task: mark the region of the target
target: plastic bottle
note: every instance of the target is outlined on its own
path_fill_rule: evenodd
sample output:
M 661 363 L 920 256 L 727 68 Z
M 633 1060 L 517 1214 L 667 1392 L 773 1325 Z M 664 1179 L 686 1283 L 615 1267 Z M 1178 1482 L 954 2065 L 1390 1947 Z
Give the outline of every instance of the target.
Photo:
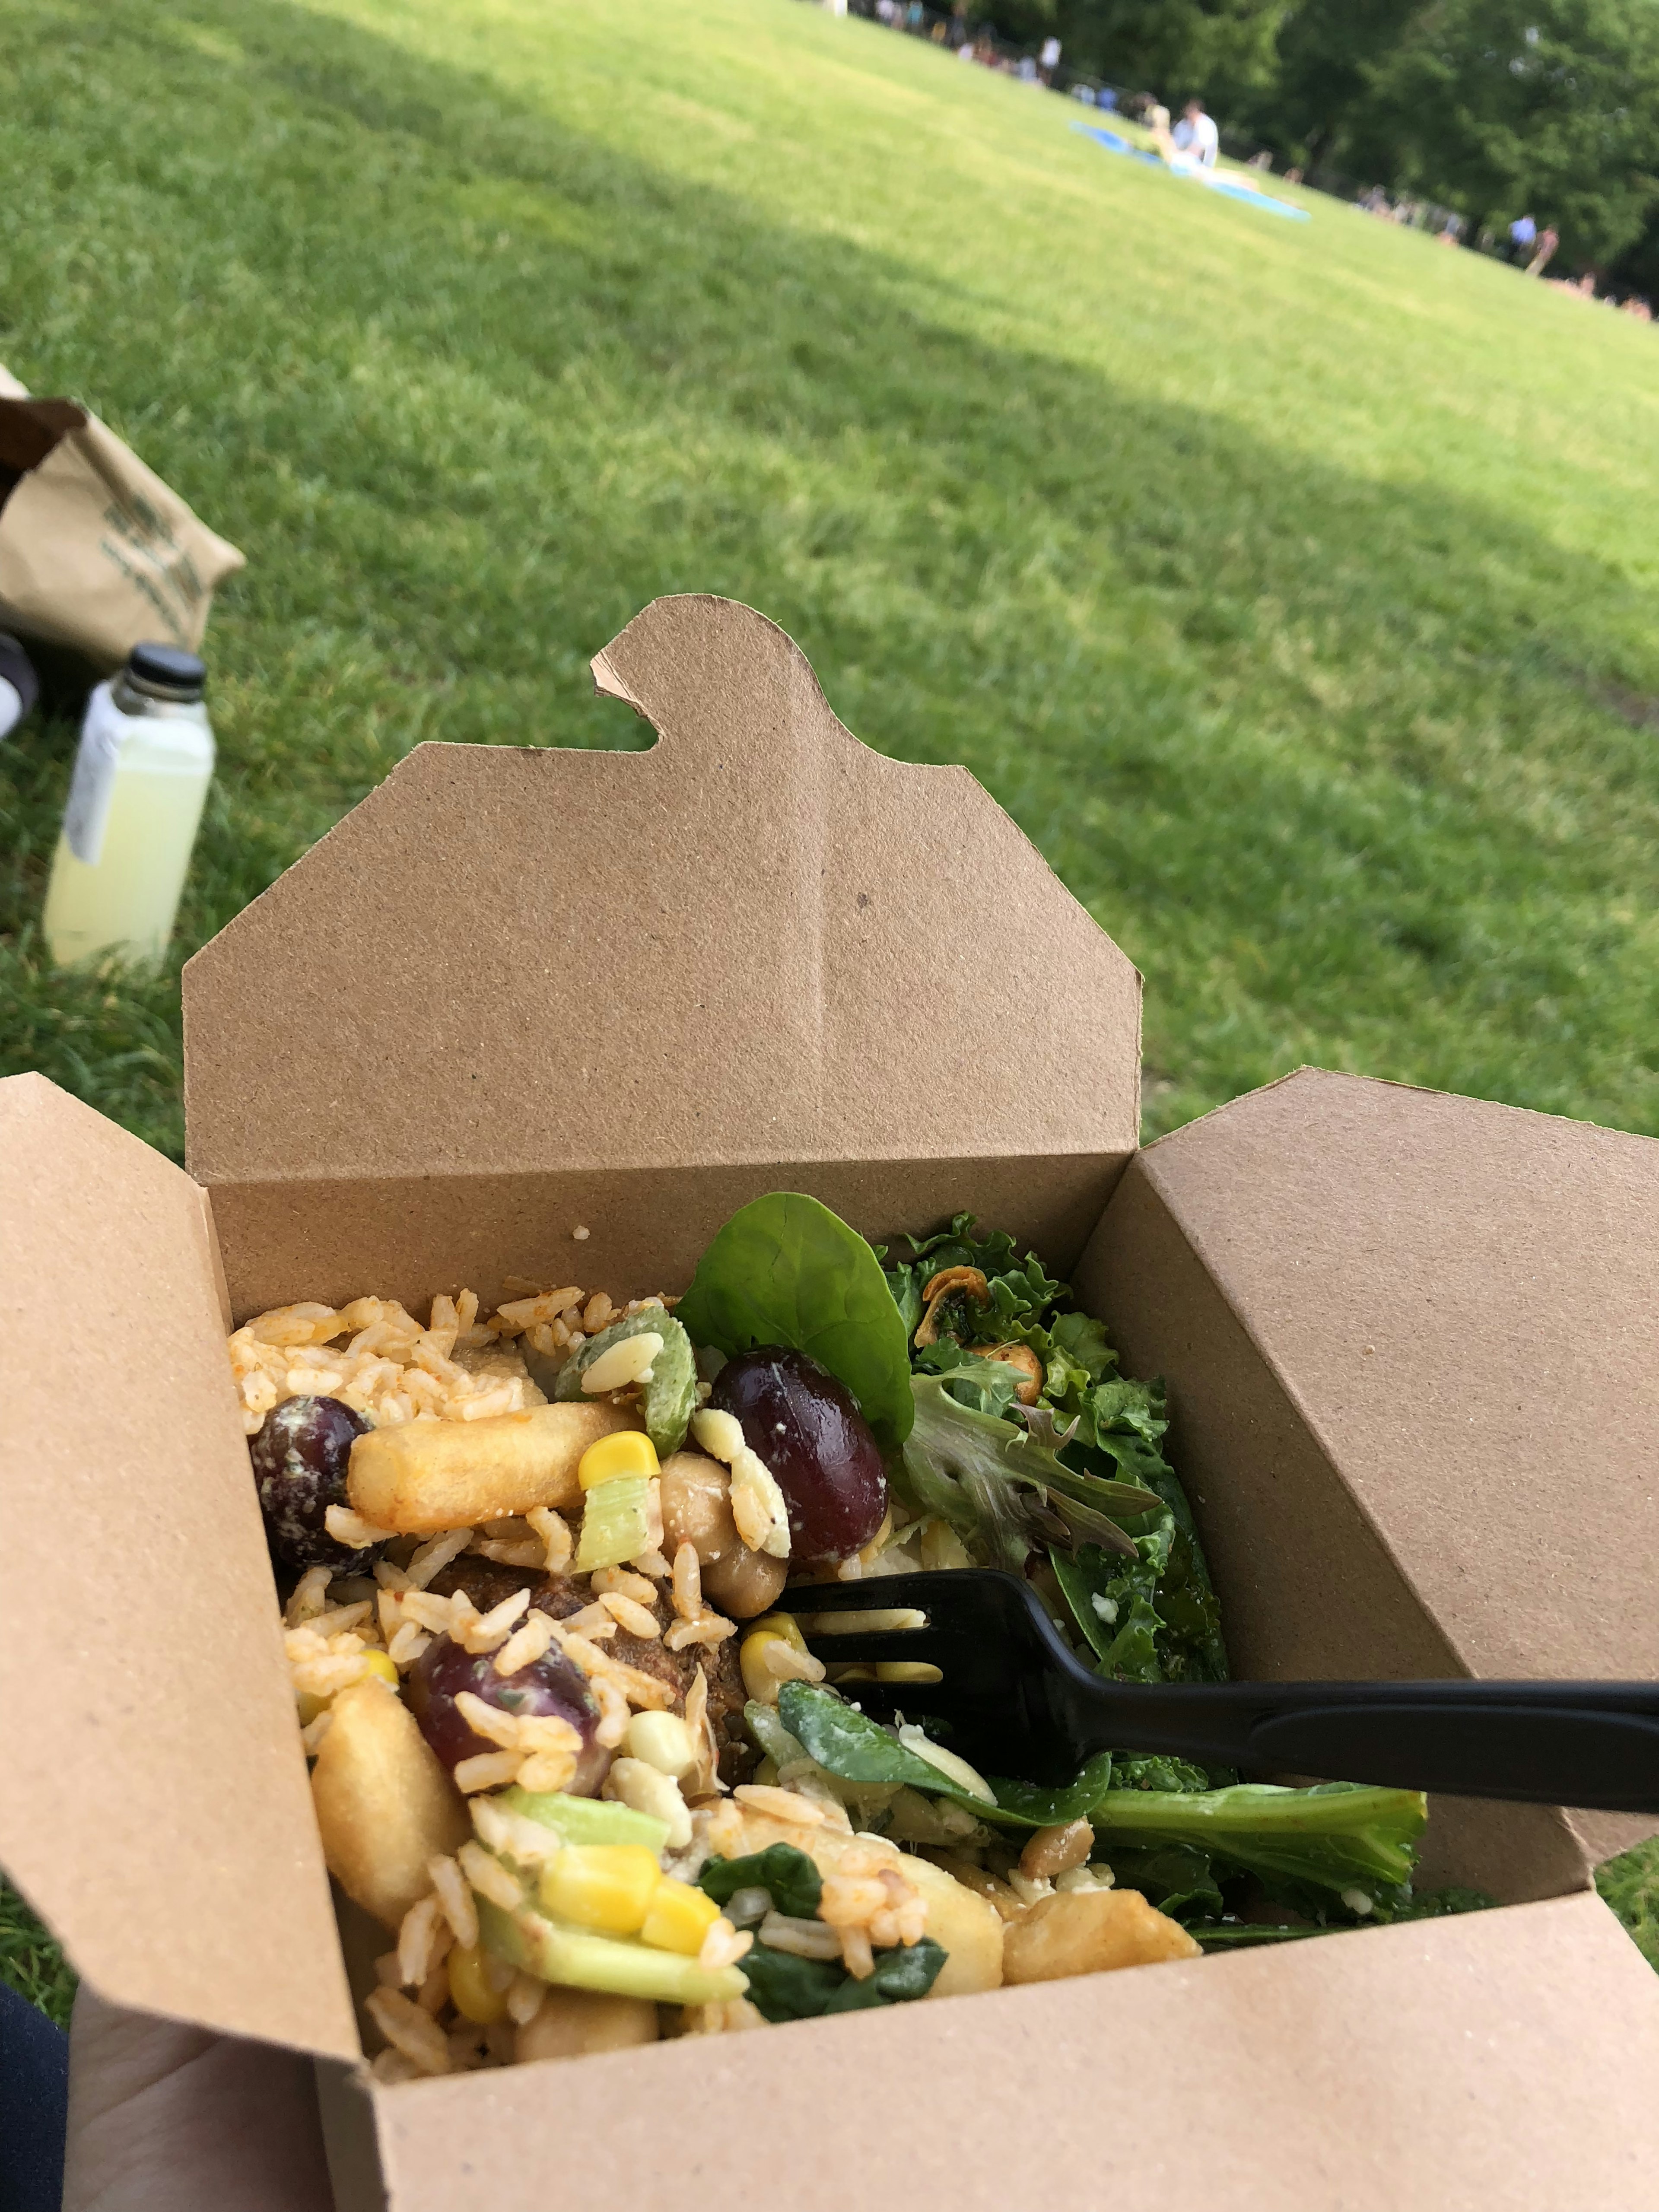
M 136 961 L 159 961 L 171 935 L 215 760 L 211 729 L 203 702 L 204 667 L 197 657 L 167 645 L 140 644 L 120 674 L 94 689 L 86 710 L 67 807 L 46 896 L 43 927 L 52 959 L 64 966 L 113 951 Z

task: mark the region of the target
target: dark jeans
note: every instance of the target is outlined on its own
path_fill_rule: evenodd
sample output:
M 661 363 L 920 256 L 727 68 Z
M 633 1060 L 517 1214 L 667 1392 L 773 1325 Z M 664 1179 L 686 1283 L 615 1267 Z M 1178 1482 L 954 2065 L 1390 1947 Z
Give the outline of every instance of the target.
M 58 2212 L 62 2190 L 68 2090 L 68 2037 L 5 1984 L 0 1984 L 0 2212 Z

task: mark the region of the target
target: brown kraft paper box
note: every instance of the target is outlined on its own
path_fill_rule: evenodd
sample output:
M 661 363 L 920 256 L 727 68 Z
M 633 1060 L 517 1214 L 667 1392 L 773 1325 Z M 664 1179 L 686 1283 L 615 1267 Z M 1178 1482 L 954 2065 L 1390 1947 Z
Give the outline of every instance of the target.
M 317 2054 L 342 2205 L 418 2212 L 677 2212 L 694 2197 L 739 2212 L 908 2207 L 921 2185 L 967 2212 L 1053 2201 L 1142 2209 L 1650 2212 L 1659 2198 L 1659 1983 L 1589 1887 L 1592 1865 L 1644 1824 L 1555 1811 L 1440 1802 L 1425 1875 L 1487 1887 L 1503 1910 L 605 2057 L 387 2087 L 368 2084 L 289 1694 L 263 1535 L 222 1343 L 228 1319 L 295 1298 L 500 1291 L 507 1276 L 581 1279 L 622 1297 L 680 1285 L 726 1213 L 767 1188 L 811 1190 L 878 1240 L 964 1206 L 1028 1239 L 1109 1323 L 1129 1371 L 1168 1376 L 1174 1461 L 1194 1496 L 1241 1675 L 1652 1674 L 1656 1667 L 1659 1144 L 1545 1116 L 1308 1070 L 1138 1151 L 1139 977 L 964 771 L 890 763 L 850 738 L 787 637 L 746 608 L 694 596 L 650 605 L 594 662 L 600 690 L 631 702 L 659 733 L 641 755 L 424 745 L 185 970 L 188 1176 L 35 1076 L 0 1085 L 5 1328 L 0 1334 L 0 1860 L 109 1998 Z M 963 924 L 994 900 L 994 955 Z
M 0 365 L 0 626 L 73 651 L 105 673 L 120 665 L 138 642 L 168 643 L 194 652 L 201 646 L 216 586 L 245 565 L 241 551 L 206 527 L 187 504 L 93 414 L 70 399 L 34 398 Z

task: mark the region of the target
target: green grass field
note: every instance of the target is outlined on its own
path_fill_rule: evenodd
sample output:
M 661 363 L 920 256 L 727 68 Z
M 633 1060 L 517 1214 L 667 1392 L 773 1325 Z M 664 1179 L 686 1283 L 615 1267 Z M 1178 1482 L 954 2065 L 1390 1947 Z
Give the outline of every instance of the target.
M 9 90 L 0 116 L 0 356 L 36 391 L 82 395 L 250 556 L 209 636 L 222 764 L 182 924 L 179 957 L 219 927 L 422 738 L 601 746 L 638 743 L 632 715 L 589 695 L 587 658 L 658 592 L 709 588 L 758 604 L 800 640 L 844 721 L 883 750 L 972 767 L 1146 973 L 1149 1133 L 1310 1060 L 1659 1132 L 1659 630 L 1655 623 L 1659 334 L 1316 198 L 1308 225 L 1279 222 L 1100 150 L 1069 129 L 1078 110 L 875 27 L 786 0 L 0 0 Z M 52 975 L 33 932 L 74 739 L 60 719 L 0 750 L 0 1069 L 39 1066 L 169 1150 L 179 1141 L 177 980 Z M 985 885 L 978 950 L 995 944 L 995 886 Z

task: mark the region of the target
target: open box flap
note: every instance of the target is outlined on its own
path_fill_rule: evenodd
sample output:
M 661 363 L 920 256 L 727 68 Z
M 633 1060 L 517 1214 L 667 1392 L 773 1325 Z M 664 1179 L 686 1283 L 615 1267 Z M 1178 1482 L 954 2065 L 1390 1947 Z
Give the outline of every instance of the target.
M 653 602 L 594 662 L 600 688 L 631 701 L 660 733 L 643 754 L 426 744 L 191 962 L 185 973 L 190 1169 L 209 1188 L 330 1177 L 410 1178 L 696 1164 L 1132 1153 L 1138 1138 L 1139 976 L 1001 809 L 962 769 L 899 764 L 864 747 L 833 716 L 802 653 L 776 626 L 735 602 L 693 595 Z
M 0 1862 L 59 1936 L 77 1968 L 111 1999 L 222 2029 L 348 2057 L 358 2049 L 282 1653 L 263 1533 L 225 1356 L 214 1256 L 202 1194 L 178 1168 L 37 1075 L 0 1082 L 0 1206 L 5 1310 L 0 1345 Z
M 1659 2057 L 1659 1982 L 1600 1900 L 1586 1897 L 1041 1985 L 579 2061 L 577 2075 L 528 2068 L 380 2091 L 376 2099 L 391 2212 L 495 2212 L 551 2192 L 562 2212 L 680 2212 L 690 2193 L 716 2196 L 724 2211 L 908 2212 L 921 2190 L 942 2191 L 956 2212 L 1007 2212 L 1010 2206 L 1132 2204 L 1146 2212 L 1648 2212 L 1659 2197 L 1659 2128 L 1650 2090 Z M 759 2116 L 759 2152 L 731 2156 L 742 2115 Z M 573 2111 L 592 2154 L 571 2156 Z
M 1372 1671 L 1511 1676 L 1651 1677 L 1659 1672 L 1659 1142 L 1568 1120 L 1310 1069 L 1228 1106 L 1143 1152 L 1115 1198 L 1086 1270 L 1132 1363 L 1152 1361 L 1171 1375 L 1177 1435 L 1206 1459 L 1205 1433 L 1256 1465 L 1261 1481 L 1233 1484 L 1209 1516 L 1234 1623 L 1248 1641 L 1255 1613 L 1286 1618 L 1269 1540 L 1228 1520 L 1285 1506 L 1298 1480 L 1295 1438 L 1272 1438 L 1264 1410 L 1240 1422 L 1245 1378 L 1227 1370 L 1217 1328 L 1192 1341 L 1194 1297 L 1174 1286 L 1183 1247 L 1210 1279 L 1347 1497 L 1323 1485 L 1328 1504 L 1358 1514 L 1348 1554 L 1366 1541 L 1388 1560 L 1443 1656 L 1378 1619 L 1376 1602 L 1337 1599 L 1305 1626 L 1310 1637 L 1375 1639 Z M 1636 1816 L 1572 1815 L 1589 1859 L 1628 1845 L 1656 1825 Z M 1230 1564 L 1248 1547 L 1258 1564 L 1233 1578 Z M 1276 1674 L 1296 1665 L 1282 1633 Z

